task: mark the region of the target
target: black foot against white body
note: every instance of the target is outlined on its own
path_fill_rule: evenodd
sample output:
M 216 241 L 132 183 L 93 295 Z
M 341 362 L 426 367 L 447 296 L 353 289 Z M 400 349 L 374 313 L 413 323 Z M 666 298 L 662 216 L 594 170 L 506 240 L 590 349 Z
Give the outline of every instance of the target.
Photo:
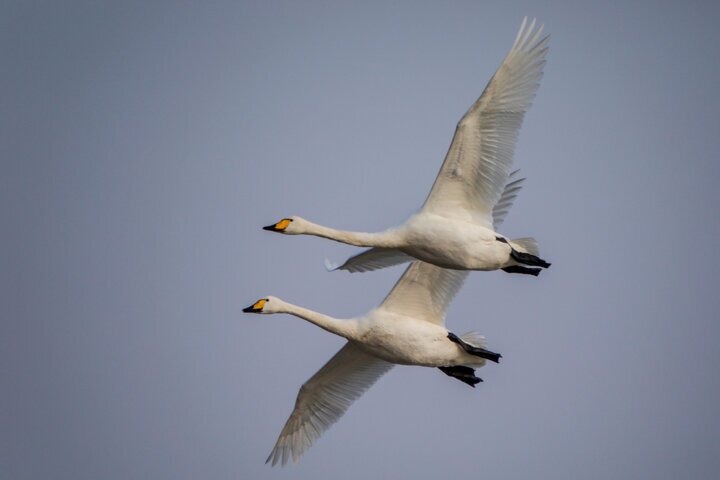
M 525 265 L 544 268 L 549 268 L 551 264 L 537 256 L 532 254 L 518 251 L 511 247 L 511 258 L 517 262 Z M 537 275 L 537 273 L 532 273 L 532 269 L 527 269 L 530 271 L 519 271 L 521 270 L 509 271 L 504 268 L 502 269 L 511 273 L 527 273 Z M 497 241 L 510 245 L 507 239 L 495 236 Z M 506 268 L 512 268 L 511 266 Z
M 482 382 L 483 380 L 475 375 L 475 370 L 469 367 L 465 366 L 451 366 L 447 367 L 438 367 L 441 371 L 447 375 L 457 379 L 469 385 L 474 388 L 476 384 Z
M 520 252 L 512 248 L 511 253 L 511 257 L 516 261 L 525 265 L 547 268 L 551 266 L 551 264 L 536 256 L 528 253 Z
M 471 345 L 464 341 L 452 332 L 448 332 L 448 339 L 460 345 L 467 353 L 498 363 L 502 355 L 498 353 L 492 352 L 483 348 Z

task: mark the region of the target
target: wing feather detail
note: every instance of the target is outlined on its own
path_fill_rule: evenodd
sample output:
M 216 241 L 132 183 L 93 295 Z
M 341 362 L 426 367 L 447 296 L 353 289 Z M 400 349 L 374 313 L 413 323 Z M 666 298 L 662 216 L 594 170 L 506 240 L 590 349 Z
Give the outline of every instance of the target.
M 423 208 L 428 211 L 444 215 L 468 218 L 492 228 L 494 208 L 501 198 L 511 171 L 515 147 L 520 127 L 536 93 L 542 76 L 549 36 L 540 38 L 543 27 L 536 29 L 534 20 L 528 25 L 524 19 L 513 46 L 477 101 L 469 109 L 459 122 L 444 162 Z
M 345 270 L 352 273 L 359 272 L 366 272 L 389 267 L 411 261 L 411 257 L 396 249 L 374 247 L 348 258 L 341 266 L 335 266 L 331 264 L 326 264 L 329 270 Z
M 516 178 L 520 170 L 514 170 L 509 176 L 508 181 L 500 198 L 493 208 L 492 216 L 493 218 L 493 227 L 496 231 L 502 224 L 507 214 L 511 208 L 518 194 L 521 189 L 526 178 Z
M 293 411 L 285 424 L 273 449 L 266 461 L 274 466 L 279 462 L 284 466 L 290 458 L 295 462 L 321 435 L 345 413 L 352 403 L 356 400 L 384 374 L 392 368 L 393 364 L 384 361 L 368 354 L 352 343 L 348 343 L 300 388 Z
M 462 286 L 468 274 L 466 270 L 454 270 L 442 268 L 420 261 L 413 261 L 384 300 L 380 307 L 388 311 L 424 320 L 439 325 L 444 325 L 445 312 L 450 303 Z

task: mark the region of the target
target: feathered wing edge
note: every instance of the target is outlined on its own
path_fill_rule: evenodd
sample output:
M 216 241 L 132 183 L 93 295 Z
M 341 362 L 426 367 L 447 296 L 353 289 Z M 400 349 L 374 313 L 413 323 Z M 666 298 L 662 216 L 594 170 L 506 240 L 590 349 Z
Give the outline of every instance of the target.
M 549 36 L 541 38 L 542 26 L 535 30 L 535 19 L 528 26 L 525 18 L 513 46 L 477 101 L 472 105 L 459 122 L 445 159 L 423 208 L 447 214 L 471 214 L 476 221 L 485 222 L 489 228 L 492 223 L 492 210 L 502 196 L 503 187 L 507 182 L 512 165 L 516 141 L 526 112 L 530 107 L 537 91 L 543 72 Z
M 333 265 L 330 261 L 326 260 L 326 267 L 328 271 L 343 270 L 350 272 L 350 273 L 371 271 L 405 263 L 412 260 L 411 257 L 396 249 L 375 247 L 365 250 L 360 253 L 350 257 L 341 266 Z
M 502 224 L 506 216 L 512 207 L 519 192 L 522 188 L 523 184 L 526 179 L 525 177 L 517 178 L 520 170 L 519 169 L 512 172 L 509 176 L 501 197 L 493 208 L 492 217 L 493 215 L 493 226 L 496 231 Z
M 275 465 L 279 462 L 284 466 L 290 457 L 294 462 L 333 424 L 344 414 L 353 402 L 357 399 L 383 375 L 392 368 L 393 364 L 384 361 L 368 354 L 352 343 L 347 343 L 316 373 L 300 388 L 293 411 L 282 430 L 276 443 L 266 462 Z

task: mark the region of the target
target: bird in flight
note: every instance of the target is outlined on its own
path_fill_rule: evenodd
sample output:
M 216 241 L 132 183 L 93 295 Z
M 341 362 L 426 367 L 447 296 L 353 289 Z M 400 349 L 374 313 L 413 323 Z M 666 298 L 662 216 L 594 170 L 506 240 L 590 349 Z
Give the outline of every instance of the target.
M 532 238 L 510 239 L 497 232 L 498 222 L 493 220 L 494 212 L 506 210 L 508 197 L 502 196 L 506 187 L 512 184 L 512 164 L 515 145 L 525 113 L 530 107 L 542 77 L 549 36 L 541 37 L 543 27 L 535 28 L 535 20 L 529 23 L 524 19 L 511 49 L 479 98 L 459 121 L 448 152 L 430 192 L 421 209 L 400 225 L 375 233 L 343 231 L 316 224 L 298 216 L 287 217 L 263 229 L 289 235 L 313 235 L 356 246 L 371 248 L 351 257 L 341 265 L 329 268 L 357 272 L 374 270 L 418 259 L 440 267 L 458 270 L 503 270 L 510 273 L 537 275 L 551 264 L 540 258 L 537 242 Z
M 290 314 L 310 322 L 329 332 L 346 338 L 347 342 L 331 359 L 300 388 L 294 408 L 266 462 L 285 465 L 291 457 L 294 462 L 308 449 L 317 438 L 343 415 L 352 403 L 358 398 L 395 364 L 437 367 L 444 373 L 473 387 L 482 380 L 476 376 L 474 368 L 481 367 L 489 360 L 498 362 L 501 355 L 485 349 L 484 337 L 474 332 L 459 336 L 447 330 L 444 323 L 445 310 L 467 276 L 467 271 L 443 269 L 421 261 L 413 261 L 380 306 L 358 318 L 342 320 L 291 304 L 273 296 L 264 297 L 242 311 L 249 313 L 265 314 L 282 313 Z
M 437 367 L 444 373 L 473 387 L 482 380 L 475 375 L 474 368 L 484 366 L 487 360 L 498 362 L 502 355 L 485 349 L 485 338 L 473 331 L 460 336 L 446 329 L 444 320 L 447 307 L 460 289 L 469 272 L 465 270 L 444 269 L 421 261 L 413 261 L 380 306 L 360 318 L 341 320 L 291 304 L 272 296 L 264 297 L 242 311 L 249 313 L 265 314 L 282 313 L 294 315 L 348 340 L 345 346 L 302 386 L 298 394 L 295 407 L 266 462 L 285 465 L 290 457 L 295 462 L 322 433 L 341 417 L 353 402 L 395 364 Z M 495 225 L 502 223 L 524 178 L 508 182 L 502 196 L 505 207 L 495 209 L 493 216 Z

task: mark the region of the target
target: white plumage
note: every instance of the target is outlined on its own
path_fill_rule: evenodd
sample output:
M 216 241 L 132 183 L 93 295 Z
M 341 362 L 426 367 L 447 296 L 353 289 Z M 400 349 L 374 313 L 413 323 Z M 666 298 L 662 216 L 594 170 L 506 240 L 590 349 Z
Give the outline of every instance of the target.
M 267 462 L 285 464 L 291 457 L 295 462 L 326 429 L 341 417 L 353 402 L 395 364 L 414 365 L 430 367 L 449 367 L 458 366 L 479 367 L 485 365 L 486 359 L 469 353 L 457 343 L 449 339 L 449 333 L 444 324 L 445 310 L 460 288 L 468 272 L 444 269 L 419 261 L 413 261 L 380 306 L 364 316 L 347 320 L 340 320 L 283 301 L 271 296 L 262 299 L 244 311 L 258 313 L 287 313 L 304 319 L 332 333 L 345 337 L 349 342 L 310 379 L 301 387 L 292 413 L 284 426 Z M 484 347 L 482 337 L 473 332 L 460 338 L 475 347 Z
M 297 316 L 349 341 L 300 389 L 294 408 L 267 460 L 273 465 L 297 459 L 370 387 L 395 364 L 439 367 L 443 372 L 472 386 L 482 380 L 475 377 L 473 367 L 485 366 L 486 360 L 498 361 L 500 355 L 484 349 L 484 337 L 474 332 L 458 337 L 445 328 L 445 311 L 465 280 L 469 270 L 492 270 L 497 269 L 537 275 L 539 269 L 527 269 L 521 265 L 548 267 L 538 256 L 537 242 L 531 238 L 509 240 L 494 231 L 501 225 L 524 181 L 511 171 L 515 143 L 524 116 L 537 90 L 545 61 L 548 37 L 541 38 L 542 29 L 524 19 L 512 48 L 480 97 L 460 120 L 445 160 L 422 208 L 401 225 L 379 233 L 347 232 L 318 225 L 298 217 L 291 217 L 264 228 L 288 234 L 310 234 L 354 245 L 372 248 L 352 257 L 339 267 L 326 262 L 327 268 L 362 272 L 413 261 L 381 304 L 364 316 L 347 320 L 340 320 L 270 297 L 263 298 L 243 311 L 264 314 L 285 313 Z
M 481 96 L 470 108 L 459 122 L 447 155 L 423 208 L 425 210 L 464 219 L 470 214 L 475 222 L 492 229 L 491 213 L 500 198 L 510 173 L 516 141 L 525 113 L 530 107 L 541 80 L 549 36 L 539 41 L 543 26 L 534 31 L 535 20 L 526 28 L 525 18 L 512 48 L 488 84 Z
M 311 378 L 300 388 L 293 411 L 282 430 L 276 444 L 266 462 L 276 465 L 279 461 L 284 465 L 290 457 L 295 462 L 312 444 L 317 438 L 343 415 L 350 405 L 391 368 L 392 364 L 371 356 L 352 343 L 347 343 Z
M 422 208 L 401 225 L 376 233 L 342 231 L 315 224 L 298 216 L 289 217 L 265 229 L 292 235 L 299 234 L 314 235 L 353 245 L 374 248 L 353 257 L 339 267 L 327 266 L 354 272 L 368 271 L 406 262 L 415 258 L 446 268 L 462 270 L 493 270 L 500 269 L 537 275 L 540 269 L 525 269 L 522 265 L 547 268 L 549 264 L 524 248 L 523 242 L 515 243 L 495 231 L 510 207 L 521 182 L 511 179 L 512 161 L 517 138 L 525 113 L 530 107 L 542 76 L 549 37 L 541 37 L 543 26 L 536 29 L 534 19 L 529 25 L 525 18 L 511 49 L 479 98 L 459 121 L 445 160 Z

